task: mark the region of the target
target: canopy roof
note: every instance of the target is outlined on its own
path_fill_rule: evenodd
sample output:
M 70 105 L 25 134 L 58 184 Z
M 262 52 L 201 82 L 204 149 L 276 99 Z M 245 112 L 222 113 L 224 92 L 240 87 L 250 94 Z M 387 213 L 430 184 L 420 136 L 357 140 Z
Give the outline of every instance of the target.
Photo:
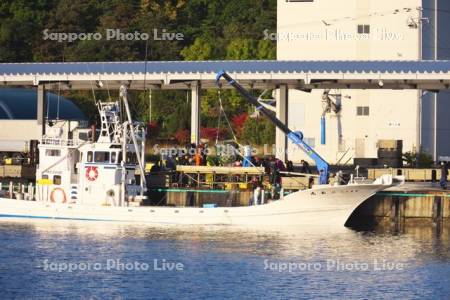
M 80 89 L 116 89 L 122 84 L 128 84 L 130 89 L 189 89 L 192 83 L 197 82 L 204 88 L 215 88 L 215 74 L 223 69 L 245 86 L 253 88 L 273 88 L 281 84 L 287 84 L 290 88 L 307 89 L 341 88 L 394 89 L 429 89 L 433 90 L 450 89 L 450 61 L 445 60 L 439 61 L 270 61 L 263 60 L 259 61 L 202 61 L 100 62 L 35 63 L 0 63 L 0 85 L 32 85 L 45 84 L 47 88 Z

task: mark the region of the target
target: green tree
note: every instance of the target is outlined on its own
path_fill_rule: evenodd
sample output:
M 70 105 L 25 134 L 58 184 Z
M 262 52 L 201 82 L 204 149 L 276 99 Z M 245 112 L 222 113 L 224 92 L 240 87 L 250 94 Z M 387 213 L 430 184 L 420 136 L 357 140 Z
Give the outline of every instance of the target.
M 249 118 L 245 124 L 242 133 L 242 140 L 248 143 L 259 145 L 269 144 L 270 145 L 275 142 L 275 126 L 268 120 L 264 118 Z
M 33 53 L 35 46 L 42 42 L 41 30 L 44 26 L 46 20 L 49 16 L 49 12 L 54 5 L 54 1 L 50 1 L 40 0 L 36 1 L 14 0 L 3 0 L 0 4 L 0 35 L 0 61 L 5 62 L 16 62 L 33 61 Z
M 201 60 L 206 60 L 211 59 L 213 51 L 213 47 L 211 42 L 210 42 L 206 39 L 202 37 L 198 37 L 191 46 L 186 47 L 182 50 L 181 51 L 181 55 L 183 56 L 184 60 L 190 61 Z
M 162 60 L 253 59 L 272 59 L 276 57 L 275 44 L 270 41 L 263 40 L 263 30 L 275 31 L 276 27 L 276 0 L 255 1 L 251 0 L 219 0 L 215 1 L 199 0 L 132 0 L 128 1 L 110 0 L 101 1 L 87 0 L 37 0 L 33 1 L 17 0 L 2 0 L 0 4 L 0 62 L 11 62 L 109 61 Z M 174 132 L 174 127 L 186 128 L 190 109 L 186 101 L 186 91 L 165 91 L 153 90 L 152 120 L 157 120 L 163 129 L 161 134 L 167 137 Z M 51 40 L 43 40 L 43 31 L 66 33 L 92 33 L 99 32 L 104 35 L 107 28 L 118 29 L 125 33 L 137 31 L 149 33 L 152 38 L 154 29 L 183 33 L 184 37 L 181 41 L 142 41 L 89 40 L 69 42 L 59 42 Z M 94 121 L 97 114 L 94 99 L 117 99 L 118 91 L 105 92 L 95 92 L 95 98 L 91 91 L 75 91 L 65 92 L 66 96 L 75 100 L 88 117 Z M 209 127 L 216 127 L 220 112 L 217 91 L 213 90 L 202 93 L 201 109 L 202 125 Z M 239 114 L 250 111 L 249 104 L 233 90 L 223 90 L 222 95 L 224 109 L 230 119 Z M 146 121 L 149 119 L 149 109 L 148 92 L 136 92 L 130 91 L 130 106 L 135 118 Z M 223 121 L 221 128 L 228 128 Z M 177 107 L 185 109 L 183 113 Z
M 176 106 L 176 107 L 174 112 L 168 116 L 165 128 L 169 136 L 173 136 L 178 130 L 189 129 L 190 127 L 190 114 L 185 112 L 187 112 L 191 109 L 189 103 L 181 103 Z
M 276 45 L 273 41 L 267 40 L 260 40 L 257 47 L 256 54 L 256 58 L 259 59 L 264 59 L 271 60 L 276 59 Z
M 243 38 L 236 38 L 232 40 L 231 40 L 229 44 L 226 49 L 226 57 L 227 59 L 238 60 L 245 60 L 254 59 L 255 57 L 254 51 L 255 47 L 254 43 L 252 40 Z

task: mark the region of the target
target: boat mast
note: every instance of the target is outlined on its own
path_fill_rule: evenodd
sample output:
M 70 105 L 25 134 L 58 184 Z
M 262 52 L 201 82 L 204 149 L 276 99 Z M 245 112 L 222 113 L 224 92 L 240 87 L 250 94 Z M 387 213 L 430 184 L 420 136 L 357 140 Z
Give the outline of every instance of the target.
M 121 166 L 122 170 L 121 175 L 121 195 L 120 199 L 121 203 L 120 202 L 119 206 L 124 206 L 126 198 L 126 174 L 127 174 L 126 170 L 126 166 L 125 166 L 127 158 L 127 129 L 128 123 L 126 120 L 123 124 L 123 129 L 122 150 L 122 157 Z
M 125 108 L 127 116 L 129 126 L 130 130 L 130 134 L 135 148 L 137 160 L 138 160 L 139 168 L 140 168 L 141 180 L 140 179 L 142 189 L 141 190 L 141 196 L 143 196 L 144 189 L 146 185 L 145 175 L 144 158 L 143 160 L 144 155 L 143 154 L 139 155 L 139 148 L 140 148 L 137 142 L 134 127 L 133 122 L 131 118 L 131 114 L 127 98 L 127 89 L 125 85 L 121 85 L 120 90 L 120 97 L 122 98 Z M 146 136 L 142 137 L 144 141 L 141 145 L 145 146 L 145 137 Z M 142 147 L 141 151 L 143 152 L 145 151 L 145 147 Z M 126 139 L 126 136 L 123 137 Z

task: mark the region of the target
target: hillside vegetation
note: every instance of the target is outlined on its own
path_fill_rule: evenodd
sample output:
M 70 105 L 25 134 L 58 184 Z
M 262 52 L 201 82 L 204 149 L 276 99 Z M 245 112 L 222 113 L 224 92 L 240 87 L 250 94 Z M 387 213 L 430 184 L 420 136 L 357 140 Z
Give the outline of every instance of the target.
M 276 59 L 276 42 L 264 39 L 264 30 L 275 31 L 276 25 L 276 0 L 255 1 L 251 0 L 220 0 L 216 1 L 200 0 L 180 0 L 164 1 L 138 0 L 126 1 L 110 0 L 104 1 L 82 0 L 37 0 L 33 1 L 19 0 L 2 0 L 0 4 L 0 62 L 125 61 L 146 60 L 150 61 L 169 60 Z M 177 138 L 180 143 L 186 142 L 190 122 L 188 96 L 187 91 L 152 91 L 151 129 L 154 136 L 165 138 Z M 222 96 L 226 112 L 232 121 L 232 125 L 241 140 L 260 144 L 273 142 L 274 136 L 273 126 L 263 119 L 252 119 L 247 117 L 253 110 L 235 93 L 227 90 Z M 217 133 L 219 110 L 217 91 L 203 91 L 202 100 L 202 136 L 212 139 Z M 95 109 L 92 91 L 63 92 L 68 97 L 74 99 L 92 121 L 95 121 Z M 134 117 L 146 122 L 150 121 L 148 91 L 132 93 Z M 147 41 L 140 39 L 126 40 L 106 39 L 107 30 L 118 30 L 122 33 L 147 33 L 151 37 Z M 68 40 L 58 41 L 48 37 L 57 33 L 69 33 L 102 34 L 102 39 Z M 165 40 L 154 40 L 155 32 L 160 39 L 163 33 L 182 33 L 182 39 Z M 223 138 L 229 138 L 230 134 L 223 122 L 218 134 Z M 107 99 L 108 92 L 96 92 L 95 99 Z M 117 95 L 117 91 L 109 91 L 113 98 Z

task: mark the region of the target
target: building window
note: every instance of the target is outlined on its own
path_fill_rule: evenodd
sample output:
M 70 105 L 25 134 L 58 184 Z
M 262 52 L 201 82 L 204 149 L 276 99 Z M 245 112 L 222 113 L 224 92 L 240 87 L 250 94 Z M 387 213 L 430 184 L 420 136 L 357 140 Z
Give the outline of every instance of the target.
M 61 155 L 61 151 L 57 149 L 46 149 L 46 153 L 45 151 L 46 156 L 53 157 L 57 157 Z
M 94 161 L 97 162 L 105 163 L 109 163 L 109 156 L 110 158 L 109 152 L 98 151 L 100 152 L 95 152 L 95 156 Z
M 132 152 L 128 152 L 126 156 L 126 163 L 129 164 L 135 164 L 137 161 L 137 157 L 136 153 Z
M 369 116 L 370 111 L 368 106 L 358 106 L 357 109 L 357 116 Z
M 87 141 L 89 140 L 89 136 L 87 132 L 80 132 L 78 138 L 78 139 L 83 141 Z
M 111 152 L 111 163 L 115 164 L 116 162 L 117 153 L 115 152 Z
M 370 25 L 365 24 L 361 24 L 357 26 L 357 30 L 358 34 L 370 34 Z
M 61 176 L 59 175 L 55 175 L 53 178 L 53 184 L 56 185 L 61 185 Z
M 340 152 L 344 152 L 344 154 L 347 150 L 346 144 L 344 139 L 341 136 L 338 140 L 338 151 Z

